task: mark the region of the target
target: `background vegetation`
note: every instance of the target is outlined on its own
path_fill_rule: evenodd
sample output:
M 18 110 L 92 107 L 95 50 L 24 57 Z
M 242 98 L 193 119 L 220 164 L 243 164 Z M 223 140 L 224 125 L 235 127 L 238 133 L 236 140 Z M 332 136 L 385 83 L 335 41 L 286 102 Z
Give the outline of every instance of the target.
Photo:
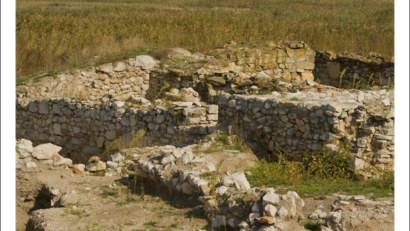
M 394 0 L 230 0 L 61 0 L 17 0 L 17 49 L 17 77 L 25 77 L 59 69 L 82 65 L 97 55 L 107 61 L 128 57 L 147 50 L 143 47 L 184 47 L 193 51 L 206 52 L 230 40 L 240 43 L 261 43 L 268 40 L 285 40 L 292 39 L 305 41 L 315 49 L 341 51 L 343 50 L 366 53 L 371 51 L 393 56 L 394 50 Z

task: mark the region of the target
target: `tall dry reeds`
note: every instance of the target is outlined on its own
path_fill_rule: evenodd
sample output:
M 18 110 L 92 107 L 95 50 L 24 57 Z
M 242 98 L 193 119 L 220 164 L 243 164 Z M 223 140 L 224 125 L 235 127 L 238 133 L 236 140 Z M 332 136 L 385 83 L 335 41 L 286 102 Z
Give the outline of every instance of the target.
M 244 0 L 170 0 L 166 1 L 150 0 L 17 0 L 17 61 L 17 77 L 23 77 L 82 64 L 96 56 L 108 61 L 135 55 L 144 46 L 169 47 L 184 47 L 195 51 L 206 52 L 231 40 L 241 43 L 262 43 L 268 40 L 303 40 L 316 49 L 325 50 L 361 52 L 366 53 L 371 51 L 389 55 L 394 54 L 394 0 L 258 0 L 254 1 Z

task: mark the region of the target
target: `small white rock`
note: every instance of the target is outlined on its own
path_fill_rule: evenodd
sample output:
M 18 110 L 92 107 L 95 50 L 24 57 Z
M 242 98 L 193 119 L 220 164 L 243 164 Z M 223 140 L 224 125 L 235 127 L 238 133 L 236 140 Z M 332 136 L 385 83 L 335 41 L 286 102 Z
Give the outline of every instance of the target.
M 277 213 L 279 217 L 284 218 L 286 218 L 288 215 L 288 210 L 282 206 L 281 207 L 278 211 Z
M 37 166 L 35 162 L 29 161 L 31 162 L 27 162 L 26 165 L 26 167 L 29 169 L 34 168 L 38 167 Z
M 228 190 L 229 189 L 225 186 L 221 186 L 219 187 L 215 190 L 215 191 L 217 195 L 221 196 L 225 194 Z

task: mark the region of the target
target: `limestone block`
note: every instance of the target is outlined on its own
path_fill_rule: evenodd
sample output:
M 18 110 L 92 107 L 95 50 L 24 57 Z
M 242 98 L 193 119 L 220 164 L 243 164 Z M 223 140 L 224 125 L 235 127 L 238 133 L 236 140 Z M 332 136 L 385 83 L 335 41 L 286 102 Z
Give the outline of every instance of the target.
M 302 71 L 301 78 L 303 81 L 309 80 L 313 81 L 314 80 L 314 76 L 312 72 L 306 71 L 304 71 L 303 73 Z
M 340 72 L 341 70 L 340 63 L 336 62 L 327 62 L 327 72 L 330 79 L 337 79 L 337 81 L 340 77 Z
M 270 204 L 267 204 L 264 208 L 264 213 L 262 213 L 266 216 L 275 217 L 276 213 L 277 213 L 277 209 L 274 205 Z
M 268 193 L 264 195 L 262 199 L 264 207 L 265 206 L 269 204 L 274 205 L 278 205 L 278 204 L 280 200 L 280 198 L 277 194 L 273 193 Z
M 48 101 L 43 101 L 45 100 L 41 101 L 40 102 L 38 105 L 38 109 L 40 114 L 48 114 L 49 110 L 48 103 Z
M 114 130 L 110 131 L 107 131 L 105 134 L 105 138 L 108 140 L 114 140 L 116 137 L 116 131 Z
M 46 143 L 48 144 L 42 144 L 35 147 L 34 148 L 32 153 L 33 157 L 38 158 L 36 159 L 43 160 L 52 159 L 55 154 L 59 154 L 58 153 L 62 148 L 58 146 L 54 145 L 50 143 Z
M 139 67 L 140 67 L 145 70 L 150 70 L 154 68 L 155 64 L 155 62 L 153 58 L 147 55 L 140 55 L 142 56 L 137 56 L 135 62 L 133 64 L 134 66 Z
M 53 126 L 53 131 L 54 135 L 62 135 L 61 130 L 61 125 L 57 123 L 54 123 Z
M 106 169 L 106 163 L 102 162 L 103 161 L 99 161 L 97 162 L 93 162 L 88 164 L 86 168 L 87 170 L 91 172 L 102 171 Z
M 226 84 L 226 80 L 224 78 L 220 77 L 210 77 L 206 79 L 207 82 L 214 86 L 224 86 Z
M 121 72 L 126 70 L 126 66 L 125 62 L 119 61 L 120 62 L 116 62 L 115 68 L 113 70 L 116 72 Z
M 107 63 L 109 64 L 105 64 L 101 65 L 98 67 L 100 71 L 108 74 L 113 72 L 114 68 L 112 63 Z
M 17 153 L 19 153 L 19 157 L 21 158 L 25 158 L 31 156 L 31 154 L 33 150 L 32 142 L 29 140 L 25 139 L 21 139 L 17 141 L 16 148 Z
M 184 116 L 189 117 L 198 117 L 205 116 L 206 114 L 206 108 L 202 107 L 199 107 L 195 108 L 184 108 L 183 111 Z
M 208 105 L 207 107 L 206 105 L 207 112 L 210 114 L 217 114 L 218 112 L 218 105 Z
M 238 172 L 231 175 L 223 177 L 223 185 L 228 186 L 234 185 L 236 188 L 243 189 L 250 189 L 250 185 L 246 178 L 245 174 L 242 172 Z

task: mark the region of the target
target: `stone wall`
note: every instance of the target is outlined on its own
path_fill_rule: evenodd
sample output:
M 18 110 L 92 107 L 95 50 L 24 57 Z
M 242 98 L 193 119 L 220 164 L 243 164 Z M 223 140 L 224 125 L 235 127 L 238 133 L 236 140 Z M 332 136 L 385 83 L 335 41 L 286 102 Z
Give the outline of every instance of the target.
M 90 67 L 83 69 L 68 70 L 60 73 L 53 77 L 45 77 L 37 81 L 33 80 L 29 84 L 25 85 L 17 86 L 16 92 L 18 98 L 34 98 L 41 99 L 57 97 L 71 97 L 75 96 L 83 100 L 90 100 L 92 101 L 104 96 L 116 96 L 120 98 L 127 98 L 131 95 L 144 96 L 149 87 L 149 74 L 153 66 L 142 68 L 141 63 L 137 63 L 135 57 L 130 59 L 101 65 L 96 67 Z M 149 57 L 150 60 L 155 64 L 153 59 Z
M 298 76 L 304 80 L 308 79 L 313 80 L 312 71 L 314 68 L 315 56 L 316 54 L 314 50 L 309 48 L 308 45 L 303 42 L 282 42 L 278 44 L 272 43 L 266 46 L 248 47 L 241 47 L 235 46 L 222 49 L 216 49 L 212 54 L 224 60 L 235 63 L 238 67 L 238 72 L 243 72 L 245 77 L 247 73 L 264 72 L 265 74 L 273 79 L 279 79 L 290 80 L 294 79 Z
M 355 165 L 357 170 L 371 165 L 386 169 L 392 169 L 394 164 L 394 108 L 392 107 L 393 93 L 383 90 L 378 92 L 355 93 L 347 92 L 325 92 L 319 93 L 305 92 L 278 94 L 265 97 L 222 94 L 219 96 L 220 122 L 227 121 L 239 128 L 239 133 L 245 136 L 247 140 L 257 142 L 268 151 L 275 153 L 285 151 L 297 158 L 299 152 L 318 150 L 322 145 L 334 149 L 343 140 L 349 141 L 352 146 L 352 152 L 355 157 Z
M 201 101 L 220 105 L 219 122 L 232 122 L 235 115 L 244 125 L 251 139 L 255 139 L 269 151 L 285 151 L 296 154 L 302 150 L 316 150 L 323 144 L 335 144 L 344 139 L 352 141 L 357 164 L 361 167 L 371 164 L 386 168 L 392 168 L 394 156 L 393 121 L 393 93 L 385 90 L 369 92 L 352 92 L 342 91 L 313 82 L 313 74 L 325 84 L 338 85 L 340 72 L 345 69 L 343 86 L 351 85 L 353 81 L 367 83 L 371 73 L 376 82 L 381 78 L 381 84 L 386 85 L 389 78 L 394 81 L 394 59 L 371 53 L 368 57 L 357 54 L 335 54 L 331 52 L 315 52 L 302 42 L 283 42 L 263 46 L 244 47 L 233 44 L 212 51 L 208 56 L 184 52 L 184 56 L 158 60 L 146 55 L 79 70 L 68 70 L 51 77 L 30 80 L 30 84 L 17 86 L 17 138 L 29 138 L 35 142 L 52 142 L 64 147 L 67 152 L 76 152 L 85 157 L 91 154 L 97 155 L 116 138 L 122 136 L 128 142 L 138 129 L 147 129 L 147 135 L 144 139 L 145 144 L 187 144 L 214 131 L 218 118 L 218 110 L 215 106 L 203 107 Z M 245 96 L 240 94 L 259 93 L 258 89 L 273 92 L 269 97 Z M 158 98 L 163 98 L 158 107 L 148 106 Z M 275 91 L 306 91 L 310 92 L 280 94 Z M 171 86 L 159 95 L 161 87 L 167 84 Z M 292 81 L 292 85 L 279 80 Z M 193 104 L 200 107 L 187 108 Z M 238 94 L 231 96 L 225 92 Z M 27 105 L 26 100 L 33 100 Z
M 372 53 L 367 56 L 360 54 L 343 52 L 339 54 L 330 51 L 322 52 L 316 52 L 303 42 L 281 42 L 260 46 L 242 46 L 234 45 L 213 50 L 208 56 L 198 54 L 161 60 L 156 60 L 150 56 L 144 55 L 120 61 L 82 69 L 69 70 L 59 73 L 54 77 L 34 78 L 24 85 L 17 86 L 16 94 L 18 98 L 31 98 L 42 99 L 55 97 L 59 98 L 75 96 L 83 100 L 94 101 L 105 96 L 109 96 L 118 100 L 124 100 L 131 96 L 141 96 L 151 100 L 157 97 L 157 93 L 161 87 L 168 83 L 170 87 L 179 89 L 191 87 L 200 92 L 198 86 L 207 92 L 204 96 L 215 91 L 221 90 L 226 91 L 236 87 L 245 88 L 255 85 L 262 87 L 266 87 L 276 80 L 288 81 L 302 83 L 306 80 L 319 80 L 324 84 L 339 86 L 339 77 L 342 71 L 345 70 L 342 87 L 354 88 L 360 82 L 362 89 L 372 85 L 373 79 L 375 85 L 384 86 L 394 83 L 394 58 Z M 372 74 L 372 80 L 369 84 L 369 78 Z M 187 50 L 184 55 L 191 54 Z
M 206 82 L 217 88 L 226 86 L 229 88 L 231 84 L 255 84 L 259 82 L 267 82 L 277 79 L 292 80 L 296 79 L 313 80 L 312 70 L 314 69 L 315 51 L 311 49 L 304 42 L 283 42 L 278 45 L 247 47 L 234 46 L 212 51 L 209 56 L 200 55 L 175 58 L 167 60 L 154 60 L 151 56 L 143 55 L 112 63 L 80 69 L 69 70 L 58 73 L 55 77 L 50 76 L 34 78 L 24 84 L 17 86 L 16 93 L 18 98 L 33 98 L 42 99 L 56 97 L 70 97 L 75 96 L 84 100 L 96 100 L 104 96 L 108 96 L 124 100 L 131 95 L 145 97 L 149 99 L 155 98 L 160 87 L 168 83 L 173 87 L 180 88 L 194 87 L 201 82 Z
M 315 78 L 320 79 L 323 83 L 335 86 L 339 86 L 340 73 L 344 70 L 346 70 L 343 76 L 343 86 L 349 86 L 352 88 L 357 87 L 357 82 L 362 87 L 372 86 L 372 80 L 374 80 L 374 85 L 381 86 L 385 86 L 389 84 L 393 85 L 394 81 L 394 57 L 386 57 L 376 53 L 371 53 L 366 56 L 364 54 L 343 52 L 338 54 L 330 51 L 324 52 L 317 52 L 315 63 Z M 369 84 L 370 75 L 372 79 Z
M 187 108 L 179 107 L 171 109 L 153 107 L 149 108 L 126 108 L 123 102 L 106 101 L 96 105 L 90 105 L 68 98 L 63 99 L 33 100 L 27 103 L 21 100 L 17 100 L 17 109 L 16 127 L 17 138 L 31 139 L 35 144 L 51 142 L 64 148 L 63 152 L 76 161 L 86 161 L 90 155 L 100 155 L 110 144 L 115 139 L 122 137 L 124 142 L 128 144 L 139 129 L 145 129 L 147 133 L 141 141 L 144 145 L 167 144 L 183 145 L 193 143 L 195 139 L 199 139 L 214 131 L 218 118 L 218 105 L 213 105 Z

